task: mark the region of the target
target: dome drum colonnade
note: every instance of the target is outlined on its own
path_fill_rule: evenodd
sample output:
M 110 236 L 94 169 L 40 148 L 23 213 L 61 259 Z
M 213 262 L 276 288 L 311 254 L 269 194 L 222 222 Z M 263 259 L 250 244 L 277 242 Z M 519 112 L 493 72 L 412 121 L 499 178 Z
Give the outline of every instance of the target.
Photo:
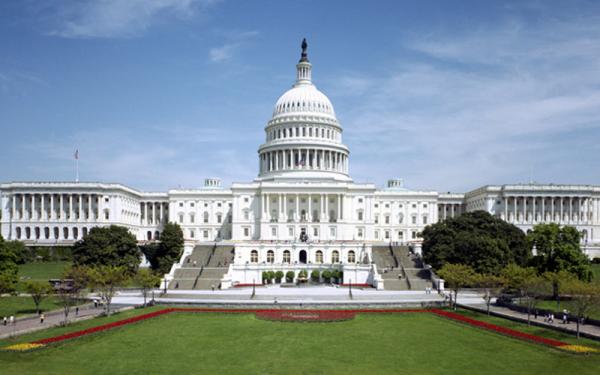
M 342 142 L 342 129 L 336 118 L 333 106 L 328 98 L 316 88 L 311 79 L 312 66 L 309 62 L 304 49 L 301 59 L 297 65 L 297 75 L 295 84 L 277 100 L 272 117 L 265 128 L 266 138 L 266 143 L 259 147 L 259 177 L 265 177 L 274 172 L 280 173 L 303 171 L 316 171 L 331 172 L 348 176 L 348 160 L 349 150 Z

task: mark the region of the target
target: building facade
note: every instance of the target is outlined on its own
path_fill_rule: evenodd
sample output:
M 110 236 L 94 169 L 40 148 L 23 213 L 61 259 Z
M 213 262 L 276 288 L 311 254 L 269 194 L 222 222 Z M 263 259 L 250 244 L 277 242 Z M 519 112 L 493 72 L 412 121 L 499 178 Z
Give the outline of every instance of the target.
M 208 178 L 200 189 L 174 189 L 167 192 L 144 192 L 118 184 L 83 182 L 14 182 L 0 184 L 1 219 L 0 228 L 4 239 L 24 241 L 28 245 L 69 245 L 82 238 L 93 226 L 124 225 L 142 242 L 157 240 L 166 222 L 176 222 L 182 226 L 188 254 L 195 244 L 220 241 L 235 245 L 235 257 L 227 276 L 227 285 L 244 284 L 260 278 L 260 272 L 275 264 L 292 269 L 322 264 L 337 265 L 353 276 L 356 283 L 376 283 L 371 263 L 371 245 L 390 242 L 419 243 L 419 234 L 427 225 L 474 210 L 484 210 L 527 231 L 536 224 L 553 222 L 563 225 L 574 225 L 582 234 L 584 251 L 591 257 L 600 256 L 600 186 L 537 184 L 485 186 L 464 194 L 441 193 L 434 191 L 417 191 L 405 189 L 400 179 L 390 179 L 384 189 L 369 183 L 355 183 L 349 174 L 350 150 L 343 142 L 343 130 L 330 101 L 312 82 L 312 67 L 304 50 L 296 69 L 296 82 L 276 102 L 272 116 L 265 128 L 265 142 L 258 147 L 258 175 L 252 182 L 232 184 L 229 188 L 222 187 L 219 178 Z

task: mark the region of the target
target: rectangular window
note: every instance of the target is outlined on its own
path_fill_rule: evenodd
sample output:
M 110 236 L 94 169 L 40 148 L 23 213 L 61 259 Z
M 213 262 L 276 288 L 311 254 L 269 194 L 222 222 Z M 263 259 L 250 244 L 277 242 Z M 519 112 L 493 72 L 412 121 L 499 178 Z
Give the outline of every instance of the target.
M 363 213 L 364 212 L 360 211 L 358 213 L 358 220 L 361 221 L 363 220 Z
M 428 222 L 428 218 L 427 216 L 423 216 L 423 224 L 427 224 Z
M 206 230 L 204 230 L 203 232 L 203 236 L 206 240 L 209 236 L 209 232 Z
M 288 230 L 288 235 L 291 237 L 295 236 L 294 235 L 294 229 L 293 227 L 289 227 Z
M 390 239 L 390 233 L 389 231 L 385 231 L 385 239 Z
M 336 228 L 334 227 L 330 227 L 330 237 L 334 238 L 336 235 Z
M 390 222 L 390 218 L 389 216 L 385 216 L 385 224 L 389 224 Z
M 274 236 L 277 236 L 277 229 L 276 227 L 273 227 L 271 228 L 272 236 L 276 237 Z
M 412 224 L 417 224 L 417 218 L 416 216 L 412 216 Z
M 313 229 L 313 236 L 317 237 L 318 235 L 318 228 L 316 227 L 314 228 Z
M 247 237 L 249 236 L 249 228 L 244 228 L 244 236 Z
M 362 228 L 358 228 L 357 233 L 357 237 L 362 238 L 363 236 L 363 230 Z

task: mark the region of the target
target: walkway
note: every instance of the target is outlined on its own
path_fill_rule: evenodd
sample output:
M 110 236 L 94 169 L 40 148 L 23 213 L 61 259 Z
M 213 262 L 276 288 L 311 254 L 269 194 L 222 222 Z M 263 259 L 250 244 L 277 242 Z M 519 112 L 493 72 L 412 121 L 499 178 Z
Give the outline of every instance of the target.
M 40 323 L 40 318 L 37 316 L 29 316 L 17 318 L 15 319 L 15 323 L 11 325 L 10 322 L 6 327 L 0 322 L 0 339 L 13 336 L 57 326 L 64 322 L 64 312 L 62 309 L 45 313 L 45 319 L 44 323 Z M 96 309 L 92 303 L 87 305 L 81 305 L 77 317 L 75 314 L 75 307 L 72 308 L 69 314 L 69 322 L 72 322 L 90 319 L 97 316 L 103 312 L 103 307 L 99 305 Z M 124 307 L 111 304 L 111 310 L 116 310 L 120 307 Z

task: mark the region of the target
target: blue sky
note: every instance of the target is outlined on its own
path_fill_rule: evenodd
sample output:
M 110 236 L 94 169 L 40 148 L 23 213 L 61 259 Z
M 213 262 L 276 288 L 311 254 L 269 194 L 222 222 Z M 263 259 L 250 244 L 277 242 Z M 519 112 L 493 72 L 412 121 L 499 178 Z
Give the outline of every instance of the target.
M 73 152 L 79 148 L 81 180 L 118 182 L 145 190 L 200 186 L 205 176 L 220 176 L 225 183 L 253 180 L 257 172 L 257 149 L 277 98 L 293 84 L 301 39 L 307 37 L 315 84 L 331 98 L 344 131 L 344 142 L 351 148 L 350 171 L 355 181 L 383 185 L 388 178 L 403 177 L 408 188 L 463 192 L 485 184 L 528 182 L 600 184 L 600 2 L 590 1 L 495 1 L 235 1 L 183 0 L 15 1 L 0 2 L 0 180 L 74 180 Z

